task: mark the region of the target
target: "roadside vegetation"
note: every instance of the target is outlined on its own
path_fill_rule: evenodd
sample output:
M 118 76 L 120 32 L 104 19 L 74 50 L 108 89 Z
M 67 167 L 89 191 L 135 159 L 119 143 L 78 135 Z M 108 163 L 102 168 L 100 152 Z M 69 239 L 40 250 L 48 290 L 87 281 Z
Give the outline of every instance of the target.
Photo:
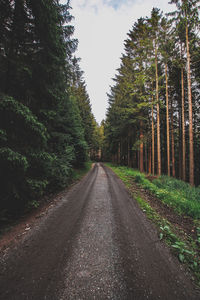
M 89 161 L 85 162 L 83 167 L 75 169 L 73 169 L 72 176 L 72 183 L 76 181 L 81 179 L 91 168 L 92 164 L 92 161 Z
M 65 5 L 53 0 L 39 1 L 19 1 L 15 0 L 11 1 L 3 0 L 0 4 L 0 145 L 0 218 L 7 215 L 20 216 L 29 207 L 39 205 L 39 201 L 50 194 L 57 193 L 69 185 L 76 173 L 75 169 L 83 168 L 89 157 L 89 153 L 97 147 L 97 130 L 98 126 L 92 113 L 89 96 L 87 92 L 82 70 L 79 66 L 79 59 L 75 57 L 78 41 L 73 36 L 74 28 L 71 24 L 72 17 L 70 4 L 67 0 Z
M 162 176 L 157 178 L 148 176 L 136 170 L 122 166 L 117 166 L 109 163 L 105 164 L 114 171 L 126 185 L 132 195 L 148 218 L 154 222 L 157 226 L 159 239 L 165 241 L 170 247 L 172 251 L 178 258 L 180 262 L 186 264 L 193 273 L 196 283 L 200 286 L 200 202 L 200 189 L 192 187 L 188 184 L 182 181 L 166 176 Z M 170 218 L 168 213 L 163 213 L 163 206 L 166 206 L 174 211 L 170 213 Z M 153 200 L 152 196 L 158 200 L 156 209 L 153 204 Z M 180 220 L 187 220 L 189 226 L 185 227 Z M 174 221 L 173 219 L 172 215 L 174 215 Z

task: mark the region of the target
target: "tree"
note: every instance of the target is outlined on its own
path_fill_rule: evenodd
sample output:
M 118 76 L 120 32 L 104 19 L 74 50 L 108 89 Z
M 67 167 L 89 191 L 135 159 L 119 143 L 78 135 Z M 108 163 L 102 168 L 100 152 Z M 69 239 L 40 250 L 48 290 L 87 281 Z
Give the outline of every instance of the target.
M 161 175 L 161 151 L 160 132 L 160 113 L 159 94 L 159 85 L 158 66 L 158 39 L 160 28 L 160 24 L 161 16 L 162 16 L 157 8 L 153 8 L 152 12 L 151 13 L 151 17 L 149 20 L 151 26 L 153 43 L 154 47 L 155 67 L 155 72 L 156 92 L 156 97 L 157 117 L 157 166 L 157 171 L 158 175 Z
M 194 185 L 194 160 L 193 137 L 193 123 L 192 104 L 192 100 L 191 77 L 191 69 L 190 65 L 191 65 L 189 38 L 190 31 L 194 30 L 194 29 L 198 22 L 198 16 L 199 18 L 198 11 L 198 4 L 200 1 L 196 0 L 173 0 L 169 3 L 175 3 L 177 7 L 177 11 L 176 11 L 171 15 L 176 15 L 177 17 L 178 22 L 182 22 L 184 23 L 185 31 L 185 40 L 187 52 L 187 75 L 188 91 L 188 95 L 189 117 L 189 144 L 190 154 L 189 159 L 190 163 L 189 172 L 189 180 L 191 185 Z
M 162 18 L 161 25 L 161 53 L 163 58 L 165 73 L 165 77 L 166 97 L 166 121 L 167 141 L 167 173 L 169 177 L 170 175 L 170 140 L 169 121 L 169 101 L 168 82 L 168 63 L 172 54 L 172 42 L 170 38 L 169 32 L 170 26 L 169 27 L 170 24 L 168 23 L 166 18 Z
M 10 204 L 14 208 L 27 206 L 27 201 L 37 200 L 45 194 L 63 188 L 70 182 L 73 167 L 82 166 L 86 160 L 88 147 L 85 138 L 85 132 L 79 107 L 78 100 L 73 94 L 71 89 L 73 77 L 73 54 L 77 46 L 77 41 L 72 38 L 74 28 L 69 23 L 72 18 L 68 1 L 66 5 L 61 5 L 58 1 L 50 0 L 45 1 L 35 0 L 19 0 L 7 1 L 1 0 L 0 5 L 2 12 L 0 19 L 0 62 L 3 66 L 0 70 L 0 118 L 0 168 L 5 171 L 5 178 L 1 177 L 1 182 L 6 182 L 1 192 L 1 208 L 10 210 Z M 90 139 L 88 132 L 88 140 Z
M 117 156 L 120 164 L 127 164 L 152 173 L 156 165 L 158 174 L 164 173 L 191 181 L 192 160 L 187 160 L 188 149 L 194 148 L 195 170 L 195 185 L 200 183 L 199 173 L 200 167 L 199 151 L 200 147 L 199 136 L 200 91 L 199 52 L 199 35 L 196 29 L 200 22 L 196 19 L 197 13 L 197 1 L 175 1 L 171 1 L 177 4 L 178 10 L 172 15 L 177 16 L 174 20 L 175 24 L 163 16 L 159 9 L 153 8 L 150 18 L 140 18 L 134 25 L 125 42 L 125 53 L 121 59 L 121 64 L 114 79 L 114 83 L 108 96 L 109 106 L 105 126 L 105 144 L 108 152 L 110 151 L 113 161 L 117 161 Z M 190 64 L 190 78 L 184 67 L 187 60 L 187 72 Z M 193 96 L 193 107 L 191 107 L 190 95 Z M 186 23 L 188 28 L 188 41 L 186 37 Z M 193 131 L 193 142 L 191 138 L 191 127 Z M 187 43 L 189 47 L 189 57 L 187 51 Z M 191 80 L 191 84 L 187 85 L 185 83 Z M 156 145 L 158 150 L 153 151 Z M 153 159 L 157 154 L 157 160 Z M 191 108 L 193 113 L 191 119 Z M 191 92 L 187 93 L 191 87 Z

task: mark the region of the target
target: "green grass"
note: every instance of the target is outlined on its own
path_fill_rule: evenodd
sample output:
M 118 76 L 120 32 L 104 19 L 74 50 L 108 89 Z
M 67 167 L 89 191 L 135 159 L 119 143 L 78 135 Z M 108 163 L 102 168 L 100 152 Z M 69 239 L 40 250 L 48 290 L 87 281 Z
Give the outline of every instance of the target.
M 195 219 L 200 219 L 200 187 L 195 188 L 190 186 L 189 184 L 177 179 L 170 177 L 166 176 L 162 176 L 156 179 L 151 182 L 145 177 L 145 174 L 141 173 L 137 170 L 132 169 L 125 167 L 118 167 L 108 164 L 110 166 L 114 169 L 116 173 L 120 176 L 120 172 L 125 176 L 131 176 L 134 180 L 134 181 L 147 190 L 148 190 L 158 198 L 164 203 L 169 206 L 173 208 L 178 214 L 189 216 Z
M 157 179 L 154 180 L 153 183 L 158 189 L 163 189 L 168 191 L 172 199 L 170 199 L 170 197 L 163 197 L 164 202 L 169 203 L 171 207 L 176 207 L 178 211 L 179 212 L 190 216 L 194 218 L 200 218 L 200 187 L 194 188 L 196 187 L 191 187 L 189 184 L 177 179 L 166 176 L 162 176 Z
M 160 240 L 164 240 L 178 258 L 181 263 L 185 263 L 192 271 L 194 275 L 196 283 L 200 286 L 200 258 L 198 249 L 200 245 L 200 220 L 194 220 L 194 224 L 196 224 L 197 238 L 195 239 L 192 238 L 179 229 L 174 227 L 169 221 L 158 214 L 145 199 L 140 190 L 131 189 L 133 181 L 139 184 L 143 188 L 148 190 L 163 202 L 172 207 L 178 212 L 184 215 L 189 215 L 195 217 L 200 215 L 193 211 L 197 205 L 198 210 L 200 205 L 198 196 L 199 188 L 196 189 L 181 181 L 166 176 L 162 176 L 151 183 L 145 176 L 145 175 L 136 170 L 107 163 L 106 165 L 114 171 L 126 185 L 136 200 L 143 211 L 147 215 L 148 219 L 152 220 L 158 229 L 158 235 Z M 181 205 L 177 204 L 180 198 L 183 199 Z M 192 201 L 195 205 L 190 206 L 188 201 Z M 190 211 L 185 210 L 189 206 Z

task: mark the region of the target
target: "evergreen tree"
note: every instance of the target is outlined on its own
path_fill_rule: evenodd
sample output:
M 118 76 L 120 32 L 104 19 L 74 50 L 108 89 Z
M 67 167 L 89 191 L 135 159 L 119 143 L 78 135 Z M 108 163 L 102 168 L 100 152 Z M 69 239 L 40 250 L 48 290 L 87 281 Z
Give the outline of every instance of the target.
M 72 38 L 74 28 L 69 24 L 71 20 L 69 0 L 66 5 L 61 5 L 58 1 L 50 0 L 45 1 L 37 0 L 19 0 L 7 1 L 1 0 L 0 5 L 1 10 L 0 21 L 0 62 L 2 67 L 0 71 L 0 119 L 0 168 L 5 171 L 1 178 L 4 186 L 1 192 L 1 209 L 14 210 L 18 207 L 22 208 L 31 200 L 36 200 L 46 193 L 65 187 L 70 182 L 73 166 L 82 166 L 87 157 L 87 144 L 85 140 L 85 133 L 78 102 L 71 90 L 73 74 L 72 68 L 73 54 L 77 46 L 77 41 Z M 88 141 L 90 137 L 88 132 Z
M 194 185 L 194 161 L 193 138 L 193 123 L 192 102 L 192 98 L 191 75 L 191 64 L 189 38 L 190 33 L 196 26 L 199 21 L 198 6 L 198 4 L 200 1 L 196 0 L 173 0 L 169 3 L 175 3 L 177 7 L 177 11 L 176 11 L 171 15 L 176 15 L 178 20 L 178 22 L 183 22 L 185 29 L 185 39 L 187 54 L 187 72 L 188 94 L 189 116 L 189 136 L 190 158 L 190 163 L 189 180 L 191 185 Z
M 171 1 L 177 5 L 177 11 L 171 15 L 177 17 L 170 20 L 175 22 L 175 26 L 164 17 L 157 8 L 152 9 L 150 18 L 140 19 L 135 23 L 125 42 L 125 53 L 122 57 L 121 64 L 108 97 L 109 105 L 105 127 L 105 144 L 108 152 L 110 151 L 113 161 L 138 167 L 141 171 L 145 170 L 154 174 L 154 164 L 157 165 L 157 175 L 163 173 L 188 180 L 193 185 L 191 172 L 195 174 L 195 184 L 200 184 L 199 173 L 200 168 L 199 149 L 199 107 L 200 99 L 199 86 L 200 82 L 199 63 L 199 35 L 197 29 L 199 22 L 197 15 L 198 1 L 178 1 Z M 194 148 L 195 170 L 192 161 L 192 156 L 189 156 L 190 162 L 186 159 L 189 147 L 191 155 Z M 155 119 L 157 123 L 157 128 L 154 128 Z M 184 70 L 187 61 L 187 72 Z M 157 154 L 157 162 L 153 159 Z M 194 98 L 191 103 L 191 94 Z M 153 109 L 156 103 L 156 111 Z M 191 110 L 194 111 L 191 118 Z

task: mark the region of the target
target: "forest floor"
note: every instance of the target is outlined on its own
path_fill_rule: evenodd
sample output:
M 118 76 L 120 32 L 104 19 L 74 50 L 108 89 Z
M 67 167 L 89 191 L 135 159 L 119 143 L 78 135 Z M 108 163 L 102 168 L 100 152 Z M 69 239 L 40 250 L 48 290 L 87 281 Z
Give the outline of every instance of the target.
M 145 209 L 139 207 L 138 203 L 131 195 L 121 180 L 114 174 L 112 170 L 99 163 L 94 165 L 88 174 L 78 183 L 53 198 L 51 202 L 36 210 L 25 218 L 9 231 L 4 233 L 0 239 L 0 299 L 55 299 L 108 299 L 136 300 L 150 299 L 177 300 L 200 299 L 199 289 L 193 283 L 191 275 L 172 253 L 159 236 L 156 226 L 146 218 Z M 189 219 L 181 220 L 170 211 L 162 206 L 157 200 L 136 184 L 131 184 L 132 193 L 144 197 L 160 215 L 168 216 L 175 225 L 193 234 L 193 229 Z

